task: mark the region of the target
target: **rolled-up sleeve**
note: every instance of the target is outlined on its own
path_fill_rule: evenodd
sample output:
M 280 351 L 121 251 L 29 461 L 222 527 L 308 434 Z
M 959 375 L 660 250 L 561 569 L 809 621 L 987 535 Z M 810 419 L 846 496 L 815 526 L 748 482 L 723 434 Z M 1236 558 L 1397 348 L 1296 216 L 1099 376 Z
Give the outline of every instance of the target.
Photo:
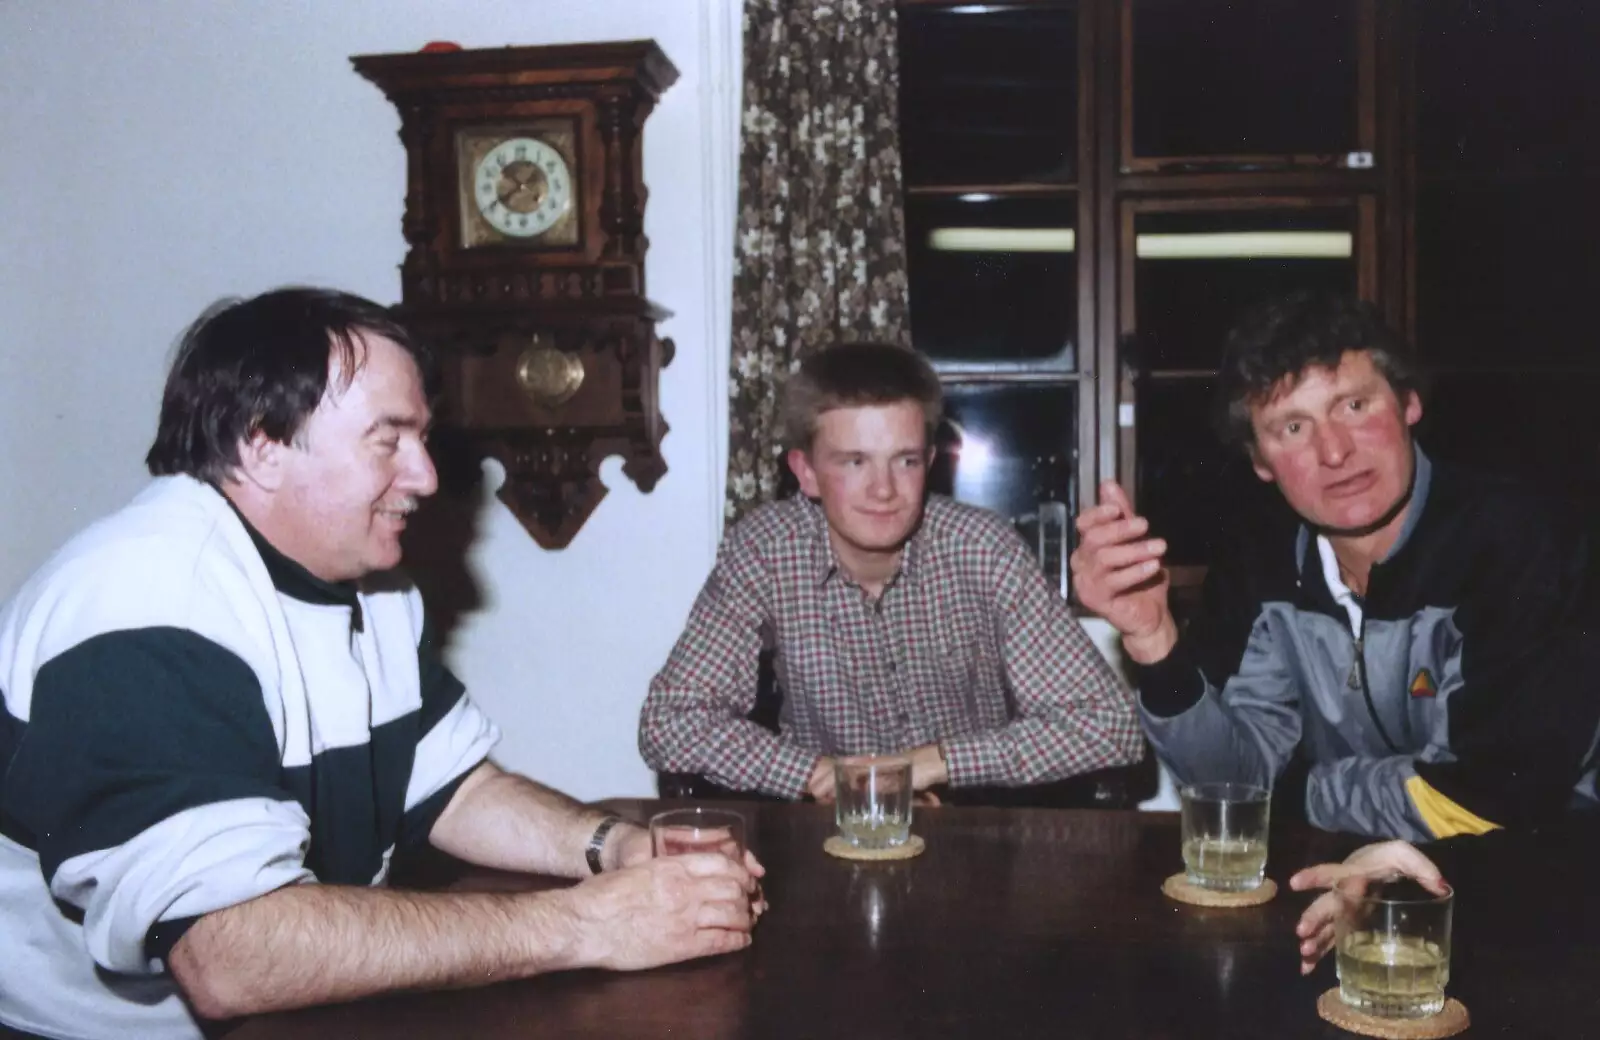
M 50 892 L 72 912 L 81 913 L 88 952 L 103 968 L 124 973 L 152 973 L 186 921 L 313 877 L 305 863 L 310 831 L 305 811 L 281 782 L 279 748 L 255 673 L 234 653 L 187 629 L 157 627 L 103 633 L 59 654 L 40 668 L 34 681 L 29 718 L 4 783 L 0 806 L 10 831 L 33 845 Z M 146 949 L 152 934 L 160 936 L 159 949 Z

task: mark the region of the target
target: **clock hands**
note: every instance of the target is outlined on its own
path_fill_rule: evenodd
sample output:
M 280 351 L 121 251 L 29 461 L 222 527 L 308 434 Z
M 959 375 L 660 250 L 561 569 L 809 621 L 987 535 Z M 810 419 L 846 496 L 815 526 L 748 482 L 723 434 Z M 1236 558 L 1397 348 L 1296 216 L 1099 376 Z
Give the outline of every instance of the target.
M 542 203 L 547 193 L 548 185 L 544 171 L 528 160 L 518 160 L 508 164 L 501 169 L 501 178 L 497 186 L 497 195 L 501 203 L 514 212 L 527 213 L 536 210 Z

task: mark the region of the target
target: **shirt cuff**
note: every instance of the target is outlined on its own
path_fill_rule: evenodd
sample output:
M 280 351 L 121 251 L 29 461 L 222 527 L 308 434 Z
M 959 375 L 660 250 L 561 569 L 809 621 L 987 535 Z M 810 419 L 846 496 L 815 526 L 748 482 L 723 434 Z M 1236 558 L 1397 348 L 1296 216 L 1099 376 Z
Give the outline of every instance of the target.
M 1160 661 L 1147 665 L 1130 660 L 1142 707 L 1153 717 L 1170 718 L 1185 713 L 1201 701 L 1206 689 L 1206 681 L 1199 667 L 1188 651 L 1184 639 L 1180 638 L 1168 655 Z
M 988 784 L 1007 784 L 1007 778 L 997 756 L 991 752 L 989 734 L 977 733 L 941 739 L 948 777 L 947 781 L 951 787 L 964 787 Z
M 782 797 L 798 800 L 806 794 L 808 782 L 818 757 L 817 753 L 785 740 L 778 739 L 776 752 L 766 774 L 766 788 L 773 793 Z

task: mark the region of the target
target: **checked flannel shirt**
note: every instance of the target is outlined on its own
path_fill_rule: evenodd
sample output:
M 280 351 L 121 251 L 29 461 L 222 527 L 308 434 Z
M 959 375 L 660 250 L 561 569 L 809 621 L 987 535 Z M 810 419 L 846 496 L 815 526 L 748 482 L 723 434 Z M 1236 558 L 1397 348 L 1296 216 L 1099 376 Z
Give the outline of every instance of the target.
M 656 770 L 699 773 L 732 788 L 799 798 L 818 755 L 901 752 L 936 741 L 943 745 L 951 786 L 1023 786 L 1140 760 L 1144 747 L 1132 697 L 1041 573 L 1036 561 L 1006 520 L 990 512 L 932 495 L 895 575 L 875 602 L 836 564 L 821 507 L 798 496 L 760 508 L 730 531 L 668 662 L 652 683 L 641 714 L 639 741 L 644 760 Z M 782 696 L 779 735 L 746 718 L 756 699 L 760 651 L 775 646 L 775 669 Z

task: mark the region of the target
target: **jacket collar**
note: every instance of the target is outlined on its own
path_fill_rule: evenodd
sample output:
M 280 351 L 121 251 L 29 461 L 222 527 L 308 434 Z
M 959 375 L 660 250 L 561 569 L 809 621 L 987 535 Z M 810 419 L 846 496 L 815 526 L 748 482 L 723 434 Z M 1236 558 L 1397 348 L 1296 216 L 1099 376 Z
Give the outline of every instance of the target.
M 302 565 L 280 551 L 252 525 L 232 501 L 223 495 L 251 539 L 277 591 L 281 594 L 300 601 L 315 605 L 348 607 L 352 609 L 352 628 L 360 632 L 362 625 L 357 582 L 330 582 L 317 577 Z
M 1406 510 L 1404 523 L 1398 537 L 1384 557 L 1377 562 L 1381 564 L 1393 559 L 1410 540 L 1423 514 L 1431 486 L 1432 474 L 1432 462 L 1417 443 L 1413 441 L 1414 467 L 1411 498 Z M 1318 573 L 1321 567 L 1320 556 L 1315 550 L 1312 530 L 1303 522 L 1296 533 L 1295 554 L 1299 578 L 1303 582 L 1309 569 L 1312 573 Z

